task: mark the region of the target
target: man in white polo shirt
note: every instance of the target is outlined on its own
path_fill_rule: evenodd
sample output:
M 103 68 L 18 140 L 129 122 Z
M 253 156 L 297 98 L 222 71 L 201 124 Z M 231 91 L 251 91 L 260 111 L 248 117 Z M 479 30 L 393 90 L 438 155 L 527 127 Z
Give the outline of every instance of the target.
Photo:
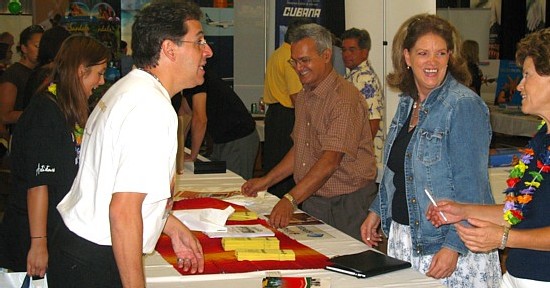
M 79 171 L 70 191 L 57 207 L 66 224 L 52 238 L 55 248 L 50 259 L 48 275 L 52 287 L 145 287 L 142 255 L 153 251 L 160 234 L 164 233 L 171 237 L 179 266 L 194 273 L 203 271 L 204 261 L 200 243 L 179 220 L 169 213 L 171 208 L 171 194 L 175 171 L 177 117 L 171 105 L 170 98 L 183 89 L 203 84 L 206 59 L 212 56 L 212 51 L 206 43 L 200 22 L 201 12 L 195 4 L 179 1 L 159 1 L 143 8 L 136 17 L 132 29 L 132 48 L 136 68 L 111 87 L 99 102 L 90 116 L 84 132 Z

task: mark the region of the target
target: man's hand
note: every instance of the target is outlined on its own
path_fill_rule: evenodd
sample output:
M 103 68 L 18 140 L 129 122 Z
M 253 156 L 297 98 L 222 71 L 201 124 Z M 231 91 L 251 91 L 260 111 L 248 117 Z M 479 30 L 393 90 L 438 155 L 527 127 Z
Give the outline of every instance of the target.
M 431 264 L 426 274 L 427 276 L 432 277 L 436 279 L 446 278 L 452 275 L 456 269 L 459 255 L 456 251 L 444 247 L 433 256 Z
M 257 192 L 261 191 L 265 191 L 269 187 L 269 183 L 266 177 L 263 177 L 259 178 L 254 178 L 249 180 L 243 184 L 241 188 L 241 192 L 246 196 L 252 197 L 256 197 L 257 196 Z
M 178 259 L 177 265 L 185 271 L 189 271 L 191 273 L 202 273 L 204 270 L 204 259 L 202 247 L 199 241 L 185 225 L 172 215 L 170 215 L 167 221 L 164 231 L 171 239 L 173 249 Z
M 292 215 L 294 211 L 294 207 L 290 201 L 285 198 L 281 198 L 272 210 L 269 221 L 272 226 L 276 228 L 283 228 L 287 226 L 292 218 Z
M 196 156 L 194 159 L 190 154 L 185 153 L 184 157 L 184 161 L 187 162 L 194 162 L 196 160 Z

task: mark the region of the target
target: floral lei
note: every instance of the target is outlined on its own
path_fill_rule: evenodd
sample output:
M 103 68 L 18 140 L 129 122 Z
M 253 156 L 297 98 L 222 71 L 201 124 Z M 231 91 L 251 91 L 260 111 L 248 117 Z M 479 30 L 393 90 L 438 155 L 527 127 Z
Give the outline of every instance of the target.
M 533 148 L 527 148 L 523 150 L 524 153 L 511 171 L 507 183 L 508 188 L 505 191 L 506 196 L 503 209 L 504 213 L 503 217 L 505 221 L 512 225 L 516 225 L 522 221 L 524 217 L 523 212 L 524 207 L 532 200 L 533 195 L 537 188 L 541 185 L 540 181 L 544 180 L 542 173 L 546 173 L 550 172 L 550 146 L 543 152 L 539 155 L 541 160 L 536 160 L 536 165 L 539 170 L 537 171 L 527 171 L 528 166 L 534 158 L 535 154 Z M 527 186 L 523 189 L 519 190 L 516 186 L 521 180 L 526 171 L 532 176 L 532 180 L 528 182 L 523 183 Z M 544 121 L 539 126 L 539 130 L 545 123 Z
M 75 125 L 73 133 L 74 138 L 76 142 L 77 146 L 79 146 L 81 145 L 83 133 L 84 129 L 77 123 L 75 123 Z M 52 94 L 55 96 L 57 96 L 57 87 L 55 83 L 51 83 L 48 87 L 47 90 Z

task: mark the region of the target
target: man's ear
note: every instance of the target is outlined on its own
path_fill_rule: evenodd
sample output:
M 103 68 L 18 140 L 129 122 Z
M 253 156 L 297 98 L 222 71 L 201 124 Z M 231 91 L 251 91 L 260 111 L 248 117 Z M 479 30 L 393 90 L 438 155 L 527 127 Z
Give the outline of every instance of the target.
M 175 61 L 176 56 L 174 55 L 176 54 L 175 51 L 177 44 L 170 40 L 164 40 L 162 44 L 161 45 L 161 54 L 165 55 L 166 57 L 172 61 Z
M 332 49 L 328 48 L 329 49 L 325 49 L 322 53 L 321 57 L 323 58 L 325 63 L 327 63 L 331 61 L 332 57 Z

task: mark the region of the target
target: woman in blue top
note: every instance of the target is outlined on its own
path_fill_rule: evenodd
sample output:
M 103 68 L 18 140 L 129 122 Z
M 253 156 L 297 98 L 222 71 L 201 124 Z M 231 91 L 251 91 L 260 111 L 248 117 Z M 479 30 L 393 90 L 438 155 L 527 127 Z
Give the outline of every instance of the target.
M 394 70 L 387 79 L 390 86 L 402 91 L 397 111 L 392 121 L 385 145 L 384 162 L 384 172 L 378 195 L 371 206 L 370 211 L 361 228 L 362 239 L 370 246 L 376 246 L 382 239 L 378 231 L 379 225 L 388 237 L 388 255 L 411 262 L 413 268 L 431 277 L 438 279 L 447 287 L 497 287 L 501 277 L 497 252 L 485 253 L 471 253 L 460 239 L 454 226 L 435 227 L 424 217 L 430 202 L 425 190 L 431 192 L 435 199 L 451 199 L 467 203 L 494 203 L 490 189 L 487 166 L 491 133 L 488 109 L 479 96 L 466 86 L 471 81 L 466 64 L 460 53 L 460 41 L 457 30 L 445 20 L 433 15 L 424 14 L 414 16 L 402 24 L 394 39 L 392 55 Z
M 442 200 L 438 202 L 439 208 L 430 207 L 427 216 L 436 227 L 455 227 L 460 237 L 471 251 L 489 251 L 497 248 L 502 249 L 509 247 L 506 263 L 507 271 L 503 278 L 502 287 L 508 288 L 515 287 L 550 287 L 550 205 L 550 138 L 548 126 L 544 123 L 529 144 L 525 152 L 511 172 L 507 184 L 509 188 L 505 192 L 507 196 L 504 204 L 494 205 L 468 205 L 459 200 L 451 201 Z M 517 87 L 522 96 L 522 113 L 540 116 L 546 123 L 550 120 L 550 29 L 546 28 L 530 34 L 518 43 L 515 62 L 523 68 L 523 78 Z M 466 219 L 470 225 L 461 224 L 447 225 Z M 440 211 L 444 213 L 448 221 L 441 220 Z

